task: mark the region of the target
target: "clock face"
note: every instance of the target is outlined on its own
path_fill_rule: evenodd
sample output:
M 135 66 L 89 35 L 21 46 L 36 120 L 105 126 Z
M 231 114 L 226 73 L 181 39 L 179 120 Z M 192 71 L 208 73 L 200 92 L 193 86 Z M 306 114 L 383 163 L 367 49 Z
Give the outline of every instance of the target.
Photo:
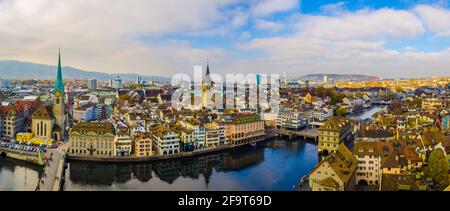
M 58 90 L 55 94 L 56 97 L 60 97 L 61 95 L 59 91 Z

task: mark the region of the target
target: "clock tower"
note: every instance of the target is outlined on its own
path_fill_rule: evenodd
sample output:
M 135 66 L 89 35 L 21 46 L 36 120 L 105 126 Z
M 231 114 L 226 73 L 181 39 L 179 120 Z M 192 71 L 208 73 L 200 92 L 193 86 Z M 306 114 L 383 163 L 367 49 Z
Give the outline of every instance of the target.
M 54 91 L 53 114 L 55 119 L 55 126 L 54 137 L 55 141 L 60 141 L 64 140 L 65 134 L 65 119 L 66 121 L 65 114 L 65 90 L 62 78 L 61 57 L 59 51 L 58 60 L 58 68 L 57 77 L 54 89 Z

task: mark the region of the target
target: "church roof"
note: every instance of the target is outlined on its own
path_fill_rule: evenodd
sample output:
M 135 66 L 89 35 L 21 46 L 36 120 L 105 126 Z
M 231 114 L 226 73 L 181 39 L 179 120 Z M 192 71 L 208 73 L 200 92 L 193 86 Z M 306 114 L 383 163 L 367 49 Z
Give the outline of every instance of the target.
M 43 119 L 50 120 L 54 118 L 54 115 L 52 110 L 52 106 L 50 105 L 43 105 L 33 113 L 33 119 Z

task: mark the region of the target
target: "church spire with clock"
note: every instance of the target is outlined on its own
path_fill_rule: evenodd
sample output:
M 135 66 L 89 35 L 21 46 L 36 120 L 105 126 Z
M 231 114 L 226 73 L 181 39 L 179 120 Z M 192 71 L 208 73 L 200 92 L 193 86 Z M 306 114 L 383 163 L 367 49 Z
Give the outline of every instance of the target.
M 59 140 L 63 140 L 65 135 L 65 89 L 64 84 L 62 78 L 61 56 L 61 55 L 59 50 L 58 59 L 58 63 L 57 76 L 54 89 L 54 93 L 53 112 L 55 119 L 55 129 L 59 130 L 54 132 L 60 132 L 59 139 Z

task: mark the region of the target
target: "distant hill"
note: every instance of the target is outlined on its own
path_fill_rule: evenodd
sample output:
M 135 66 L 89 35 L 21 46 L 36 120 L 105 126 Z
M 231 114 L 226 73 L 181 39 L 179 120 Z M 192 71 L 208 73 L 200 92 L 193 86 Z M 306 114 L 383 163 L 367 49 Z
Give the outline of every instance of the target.
M 376 80 L 380 80 L 380 78 L 375 76 L 362 75 L 358 74 L 310 74 L 302 77 L 300 78 L 307 79 L 322 80 L 326 75 L 329 80 L 338 80 L 336 81 L 343 80 L 350 80 L 361 81 Z
M 49 65 L 38 64 L 27 62 L 16 61 L 10 60 L 4 61 L 0 60 L 0 79 L 37 79 L 52 80 L 56 78 L 57 67 Z M 116 76 L 120 76 L 124 80 L 136 80 L 138 74 L 128 73 L 130 74 L 111 74 L 99 72 L 82 70 L 71 67 L 63 67 L 63 79 L 74 79 L 85 80 L 89 79 L 106 80 L 114 79 Z M 168 81 L 171 79 L 164 77 L 139 75 L 142 80 L 163 81 Z

